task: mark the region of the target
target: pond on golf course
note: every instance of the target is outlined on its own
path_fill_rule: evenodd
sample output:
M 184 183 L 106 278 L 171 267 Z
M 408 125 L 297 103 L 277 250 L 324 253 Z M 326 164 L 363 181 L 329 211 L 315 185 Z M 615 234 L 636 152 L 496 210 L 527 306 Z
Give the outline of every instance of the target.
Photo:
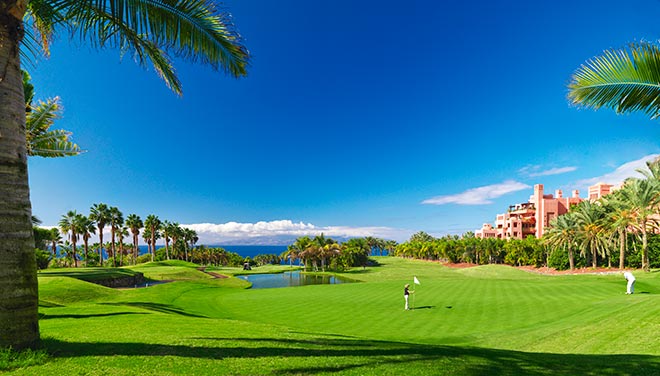
M 238 277 L 243 279 L 252 283 L 252 289 L 269 288 L 276 288 L 308 285 L 331 284 L 352 283 L 353 281 L 334 276 L 324 275 L 314 275 L 304 274 L 299 271 L 295 271 L 291 272 L 288 272 L 272 274 L 261 274 L 243 275 Z

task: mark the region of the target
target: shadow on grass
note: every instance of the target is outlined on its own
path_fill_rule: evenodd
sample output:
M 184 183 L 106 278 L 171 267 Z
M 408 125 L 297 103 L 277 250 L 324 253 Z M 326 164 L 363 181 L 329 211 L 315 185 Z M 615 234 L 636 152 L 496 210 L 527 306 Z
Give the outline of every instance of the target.
M 47 301 L 43 300 L 39 300 L 38 306 L 44 308 L 45 308 L 64 307 L 64 305 Z
M 436 307 L 434 306 L 418 306 L 420 307 L 415 307 L 411 309 L 413 310 L 428 309 L 432 309 Z
M 206 316 L 198 315 L 187 312 L 179 308 L 175 307 L 171 305 L 156 303 L 144 302 L 120 302 L 116 303 L 99 303 L 104 305 L 121 306 L 135 307 L 157 312 L 172 314 L 176 314 L 189 317 L 206 318 Z
M 68 314 L 54 315 L 39 313 L 39 320 L 70 318 L 81 319 L 99 317 L 119 316 L 124 315 L 146 315 L 150 313 L 138 312 L 113 312 L 115 313 L 92 314 Z
M 599 375 L 625 376 L 630 375 L 660 375 L 660 357 L 648 355 L 598 355 L 535 353 L 482 348 L 424 345 L 395 342 L 331 338 L 318 338 L 311 340 L 264 338 L 206 338 L 192 346 L 140 343 L 74 342 L 46 339 L 42 342 L 48 352 L 57 358 L 69 358 L 95 356 L 104 357 L 117 355 L 124 356 L 173 356 L 187 358 L 222 359 L 296 358 L 291 367 L 286 368 L 287 361 L 278 365 L 268 373 L 281 375 L 338 372 L 359 368 L 366 373 L 373 374 L 378 373 L 377 367 L 381 370 L 400 369 L 407 374 L 442 374 L 481 375 Z

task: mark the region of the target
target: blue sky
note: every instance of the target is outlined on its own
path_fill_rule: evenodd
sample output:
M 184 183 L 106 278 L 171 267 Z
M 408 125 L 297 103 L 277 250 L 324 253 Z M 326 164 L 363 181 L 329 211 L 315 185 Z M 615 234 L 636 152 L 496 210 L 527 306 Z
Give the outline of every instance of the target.
M 53 45 L 51 58 L 38 60 L 30 69 L 38 98 L 61 96 L 65 111 L 57 126 L 74 132 L 74 141 L 88 152 L 78 157 L 53 159 L 33 158 L 29 160 L 32 210 L 47 225 L 54 225 L 68 209 L 87 214 L 92 204 L 102 202 L 118 207 L 125 214 L 154 215 L 196 228 L 203 243 L 276 243 L 297 235 L 322 232 L 337 237 L 372 235 L 402 241 L 419 230 L 438 236 L 475 230 L 512 204 L 527 201 L 535 183 L 543 183 L 548 191 L 580 189 L 584 198 L 588 184 L 601 180 L 615 184 L 660 151 L 660 124 L 639 114 L 618 116 L 609 110 L 592 111 L 568 106 L 566 86 L 573 71 L 588 59 L 609 48 L 621 47 L 632 41 L 659 39 L 660 2 L 569 1 L 539 2 L 336 1 L 332 2 L 243 0 L 224 2 L 253 57 L 248 77 L 236 80 L 203 66 L 175 61 L 185 94 L 180 98 L 167 89 L 150 67 L 145 69 L 113 50 L 96 51 L 61 34 Z

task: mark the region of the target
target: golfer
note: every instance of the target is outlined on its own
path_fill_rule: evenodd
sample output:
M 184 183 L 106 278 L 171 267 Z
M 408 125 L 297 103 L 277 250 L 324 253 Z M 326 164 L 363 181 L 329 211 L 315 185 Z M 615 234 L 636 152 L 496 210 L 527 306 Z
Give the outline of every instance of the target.
M 634 276 L 631 272 L 626 271 L 625 273 L 624 271 L 624 277 L 627 281 L 627 290 L 626 294 L 633 294 L 634 292 L 634 285 L 636 280 Z
M 404 294 L 405 306 L 405 310 L 409 310 L 409 295 L 410 293 L 414 293 L 414 289 L 413 291 L 409 291 L 410 284 L 406 284 L 404 287 Z

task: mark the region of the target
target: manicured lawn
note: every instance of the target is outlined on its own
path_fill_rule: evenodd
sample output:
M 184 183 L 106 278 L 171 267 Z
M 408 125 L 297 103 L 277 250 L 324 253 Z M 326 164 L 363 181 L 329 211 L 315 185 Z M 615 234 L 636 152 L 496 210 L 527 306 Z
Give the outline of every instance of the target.
M 131 269 L 147 274 L 182 280 L 141 289 L 114 290 L 64 276 L 40 274 L 40 327 L 48 357 L 24 363 L 25 367 L 8 370 L 10 375 L 129 375 L 288 374 L 423 375 L 433 374 L 462 375 L 579 375 L 660 375 L 660 321 L 660 272 L 637 273 L 636 295 L 625 296 L 625 282 L 621 275 L 543 276 L 504 266 L 484 266 L 467 269 L 450 269 L 434 263 L 379 257 L 380 267 L 351 270 L 344 275 L 366 283 L 249 290 L 247 282 L 237 278 L 213 279 L 188 264 L 149 264 Z M 415 309 L 403 311 L 403 284 L 411 283 L 414 274 L 422 283 L 415 287 Z M 233 274 L 228 271 L 216 270 L 220 274 Z

